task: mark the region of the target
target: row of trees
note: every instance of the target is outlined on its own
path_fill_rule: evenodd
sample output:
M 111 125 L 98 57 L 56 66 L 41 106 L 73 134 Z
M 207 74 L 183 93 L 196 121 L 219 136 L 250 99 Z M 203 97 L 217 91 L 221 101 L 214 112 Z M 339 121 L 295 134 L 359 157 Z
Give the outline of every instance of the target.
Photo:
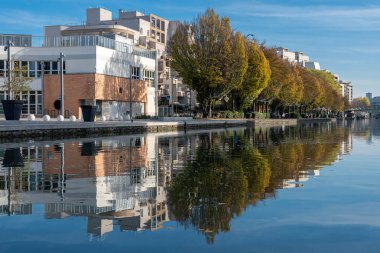
M 280 58 L 274 48 L 269 48 L 231 28 L 230 21 L 227 17 L 219 17 L 213 9 L 208 9 L 205 13 L 199 16 L 191 23 L 183 23 L 179 25 L 174 35 L 170 41 L 167 49 L 172 61 L 171 65 L 189 86 L 197 92 L 197 98 L 203 109 L 205 115 L 212 116 L 213 108 L 218 105 L 228 109 L 244 111 L 251 107 L 254 100 L 258 99 L 270 102 L 273 111 L 278 111 L 293 105 L 308 111 L 322 107 L 334 111 L 342 111 L 345 104 L 344 99 L 340 94 L 339 87 L 332 74 L 322 71 L 308 70 Z

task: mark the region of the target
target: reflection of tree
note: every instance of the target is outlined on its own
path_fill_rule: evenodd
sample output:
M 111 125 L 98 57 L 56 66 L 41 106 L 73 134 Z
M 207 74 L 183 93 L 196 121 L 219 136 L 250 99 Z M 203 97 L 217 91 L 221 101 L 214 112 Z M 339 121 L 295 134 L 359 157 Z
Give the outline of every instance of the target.
M 262 198 L 264 192 L 270 178 L 270 170 L 267 161 L 260 155 L 259 151 L 255 148 L 244 147 L 238 146 L 234 149 L 223 149 L 226 143 L 222 143 L 220 136 L 213 136 L 211 145 L 208 139 L 203 141 L 197 152 L 196 159 L 190 162 L 183 173 L 173 181 L 170 191 L 170 198 L 172 205 L 173 214 L 180 223 L 187 227 L 190 225 L 195 227 L 205 234 L 208 242 L 213 243 L 216 233 L 229 231 L 229 223 L 234 216 L 241 214 L 247 204 L 254 203 L 256 198 Z M 233 154 L 242 148 L 242 156 L 237 156 Z
M 189 162 L 182 174 L 175 178 L 169 191 L 173 214 L 180 223 L 186 227 L 192 226 L 205 234 L 208 242 L 212 243 L 219 232 L 229 231 L 231 219 L 242 213 L 246 207 L 276 193 L 276 189 L 283 183 L 284 179 L 293 179 L 297 181 L 307 170 L 317 170 L 323 165 L 328 165 L 335 161 L 339 154 L 341 144 L 347 136 L 342 128 L 331 126 L 317 125 L 312 127 L 308 126 L 289 127 L 284 130 L 278 129 L 266 129 L 268 138 L 266 145 L 262 145 L 262 131 L 253 131 L 229 132 L 200 137 L 200 144 L 197 148 L 195 160 Z

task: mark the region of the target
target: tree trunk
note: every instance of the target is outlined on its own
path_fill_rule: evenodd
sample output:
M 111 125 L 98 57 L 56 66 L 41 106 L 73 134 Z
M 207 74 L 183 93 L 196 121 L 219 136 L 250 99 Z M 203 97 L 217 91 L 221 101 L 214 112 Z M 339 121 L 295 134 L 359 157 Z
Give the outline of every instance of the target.
M 211 98 L 208 102 L 208 118 L 212 118 L 212 103 Z

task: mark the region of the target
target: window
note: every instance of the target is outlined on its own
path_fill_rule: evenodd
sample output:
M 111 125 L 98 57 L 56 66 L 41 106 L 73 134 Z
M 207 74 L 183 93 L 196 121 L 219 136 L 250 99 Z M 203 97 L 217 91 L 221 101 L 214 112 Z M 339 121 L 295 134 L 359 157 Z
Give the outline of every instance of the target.
M 54 75 L 58 74 L 58 70 L 59 72 L 58 67 L 58 62 L 52 62 L 52 74 Z
M 44 70 L 44 74 L 51 74 L 50 69 L 51 71 L 51 63 L 49 60 L 48 62 L 44 62 L 44 66 L 43 64 Z
M 27 77 L 28 75 L 28 62 L 26 61 L 22 61 L 21 64 L 21 72 L 23 77 Z
M 165 35 L 163 32 L 161 35 L 161 42 L 164 43 L 165 43 Z
M 36 62 L 32 61 L 30 61 L 29 64 L 29 77 L 36 77 Z
M 143 72 L 144 76 L 143 74 L 143 80 L 145 80 L 149 81 L 149 87 L 154 87 L 155 72 L 154 71 L 144 70 Z
M 14 71 L 15 76 L 21 76 L 21 66 L 20 61 L 14 61 L 13 63 L 13 67 L 12 72 Z
M 0 60 L 0 77 L 5 77 L 5 71 L 6 73 L 5 66 L 6 64 L 4 60 Z
M 164 31 L 165 31 L 165 21 L 161 21 L 161 30 Z
M 152 27 L 156 27 L 156 19 L 157 18 L 153 17 L 151 19 L 151 25 Z
M 42 63 L 41 62 L 37 62 L 37 77 L 41 77 L 42 71 Z
M 136 79 L 136 80 L 140 79 L 140 68 L 138 67 L 132 67 L 132 79 Z
M 154 38 L 155 38 L 155 31 L 153 29 L 151 32 L 151 37 Z
M 157 19 L 156 26 L 158 29 L 161 29 L 161 23 L 160 19 Z

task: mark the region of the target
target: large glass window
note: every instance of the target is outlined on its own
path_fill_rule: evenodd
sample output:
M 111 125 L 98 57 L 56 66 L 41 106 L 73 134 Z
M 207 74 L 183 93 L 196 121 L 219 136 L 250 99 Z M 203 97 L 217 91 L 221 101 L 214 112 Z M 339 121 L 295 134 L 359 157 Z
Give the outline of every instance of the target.
M 138 67 L 132 67 L 132 79 L 140 79 L 140 68 Z
M 51 71 L 50 73 L 51 69 L 51 63 L 49 60 L 48 62 L 44 62 L 44 74 L 51 74 Z
M 43 111 L 42 113 L 42 99 L 43 99 L 42 95 L 42 91 L 37 91 L 37 113 L 35 114 L 42 115 Z
M 58 62 L 52 62 L 52 74 L 54 75 L 58 74 Z
M 153 17 L 151 19 L 151 25 L 152 27 L 156 27 L 156 19 L 157 18 Z
M 5 61 L 4 60 L 0 60 L 0 77 L 4 77 L 5 75 Z
M 30 61 L 29 64 L 29 77 L 36 77 L 36 62 L 32 61 Z
M 41 62 L 37 62 L 37 77 L 41 77 L 42 71 L 42 63 Z
M 144 72 L 143 76 L 143 80 L 145 80 L 149 81 L 149 85 L 150 87 L 154 87 L 154 78 L 155 80 L 154 74 L 155 72 L 153 71 L 146 70 L 142 71 Z
M 27 77 L 28 75 L 28 62 L 26 61 L 22 61 L 21 64 L 21 73 L 23 77 Z
M 12 71 L 15 75 L 16 76 L 20 76 L 21 74 L 21 65 L 20 61 L 13 61 L 13 67 Z

